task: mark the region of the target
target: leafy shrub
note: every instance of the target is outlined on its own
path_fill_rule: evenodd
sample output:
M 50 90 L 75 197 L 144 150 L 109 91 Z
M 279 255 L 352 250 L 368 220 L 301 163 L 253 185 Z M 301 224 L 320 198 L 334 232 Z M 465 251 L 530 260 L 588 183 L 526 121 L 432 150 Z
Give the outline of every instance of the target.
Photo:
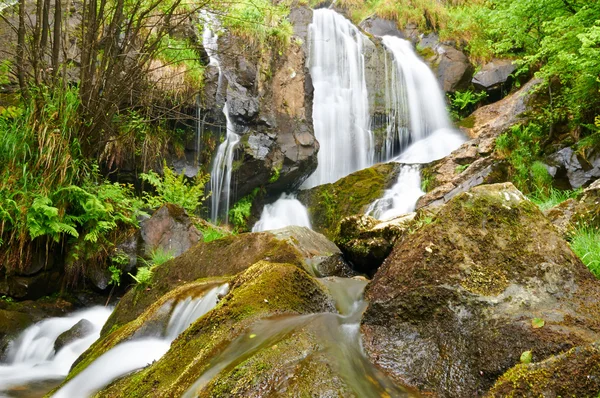
M 228 235 L 226 233 L 215 228 L 206 228 L 204 229 L 200 229 L 201 234 L 202 232 L 203 237 L 203 241 L 207 243 L 216 240 L 220 239 Z
M 209 196 L 204 193 L 204 186 L 210 179 L 210 175 L 203 173 L 199 173 L 192 184 L 187 182 L 184 172 L 178 175 L 163 163 L 163 177 L 159 176 L 156 172 L 150 171 L 147 173 L 142 173 L 140 177 L 154 187 L 156 194 L 145 193 L 144 199 L 148 206 L 152 208 L 157 208 L 166 203 L 178 204 L 192 214 L 199 208 Z
M 151 266 L 143 266 L 138 268 L 135 276 L 129 272 L 129 274 L 134 280 L 137 284 L 137 287 L 142 288 L 142 289 L 148 287 L 151 283 L 154 275 L 153 270 Z
M 450 98 L 451 107 L 450 112 L 455 120 L 462 118 L 466 116 L 474 111 L 476 105 L 487 98 L 487 93 L 484 91 L 479 92 L 475 92 L 471 90 L 467 90 L 465 91 L 458 91 L 451 95 Z
M 587 226 L 583 226 L 575 230 L 572 235 L 570 244 L 572 249 L 584 263 L 593 272 L 596 277 L 600 278 L 600 230 L 596 228 L 592 228 Z
M 161 248 L 157 248 L 151 252 L 151 258 L 150 262 L 155 266 L 157 266 L 161 265 L 174 258 L 175 258 L 173 251 L 165 251 L 165 250 Z
M 247 222 L 250 215 L 253 201 L 259 192 L 257 187 L 252 193 L 244 197 L 237 202 L 229 211 L 229 217 L 230 221 L 238 231 L 247 230 Z

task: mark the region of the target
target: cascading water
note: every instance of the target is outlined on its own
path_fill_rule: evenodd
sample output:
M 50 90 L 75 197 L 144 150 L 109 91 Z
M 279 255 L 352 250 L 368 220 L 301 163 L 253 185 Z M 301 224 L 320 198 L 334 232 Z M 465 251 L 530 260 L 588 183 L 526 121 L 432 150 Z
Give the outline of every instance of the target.
M 133 371 L 143 368 L 162 357 L 168 350 L 173 340 L 193 323 L 197 319 L 208 312 L 216 306 L 219 297 L 228 291 L 228 284 L 213 288 L 200 298 L 188 298 L 177 303 L 171 314 L 165 333 L 161 337 L 136 339 L 127 341 L 116 346 L 98 358 L 80 373 L 72 379 L 52 396 L 57 398 L 88 397 L 118 378 Z
M 225 222 L 228 223 L 228 214 L 230 205 L 232 169 L 234 154 L 235 149 L 240 140 L 240 136 L 236 135 L 234 126 L 230 119 L 228 109 L 227 103 L 225 103 L 223 110 L 226 120 L 226 134 L 225 141 L 219 145 L 211 172 L 211 180 L 210 184 L 212 193 L 211 200 L 211 219 L 213 223 L 216 223 L 220 213 L 220 206 L 222 199 L 224 195 L 224 208 Z
M 315 135 L 320 145 L 317 170 L 302 184 L 304 189 L 335 181 L 353 172 L 371 165 L 374 152 L 373 139 L 369 127 L 369 116 L 368 99 L 364 68 L 363 41 L 368 40 L 352 23 L 334 11 L 326 9 L 318 9 L 313 12 L 313 21 L 310 26 L 310 55 L 309 60 L 310 72 L 314 88 L 313 107 L 313 122 Z
M 390 83 L 386 89 L 386 97 L 388 102 L 389 122 L 384 149 L 386 159 L 391 159 L 402 164 L 397 183 L 369 207 L 367 214 L 382 220 L 386 220 L 414 210 L 417 201 L 424 193 L 421 189 L 420 164 L 428 163 L 448 155 L 465 141 L 464 137 L 453 129 L 448 117 L 442 92 L 434 75 L 424 62 L 415 53 L 410 42 L 393 36 L 384 36 L 382 42 L 391 54 L 393 60 Z M 398 155 L 402 149 L 400 143 L 413 142 L 410 146 Z
M 310 219 L 306 207 L 292 195 L 283 194 L 276 202 L 265 206 L 259 220 L 252 229 L 252 232 L 258 232 L 283 228 L 289 226 L 301 226 L 311 228 Z
M 71 366 L 80 355 L 99 337 L 101 329 L 111 313 L 111 309 L 103 307 L 94 307 L 83 311 L 76 312 L 66 317 L 48 319 L 35 324 L 25 329 L 17 339 L 10 344 L 6 357 L 6 363 L 0 363 L 0 396 L 9 390 L 37 383 L 45 383 L 48 390 L 59 383 L 68 373 Z M 63 333 L 69 330 L 82 320 L 88 320 L 91 328 L 88 334 L 65 345 L 56 352 L 55 347 L 55 341 Z
M 211 220 L 216 223 L 221 211 L 221 204 L 224 196 L 224 208 L 225 222 L 228 222 L 228 215 L 231 193 L 231 180 L 233 159 L 236 146 L 241 139 L 235 132 L 235 127 L 232 122 L 229 115 L 228 106 L 225 100 L 223 108 L 223 113 L 226 120 L 226 133 L 225 140 L 219 145 L 216 156 L 213 162 L 210 185 L 212 194 L 211 197 Z M 201 14 L 201 18 L 204 22 L 203 39 L 203 45 L 209 57 L 209 65 L 217 68 L 218 74 L 217 91 L 216 89 L 217 103 L 221 103 L 220 100 L 221 89 L 223 82 L 223 76 L 218 54 L 218 35 L 212 30 L 219 27 L 217 19 L 209 13 L 205 12 Z

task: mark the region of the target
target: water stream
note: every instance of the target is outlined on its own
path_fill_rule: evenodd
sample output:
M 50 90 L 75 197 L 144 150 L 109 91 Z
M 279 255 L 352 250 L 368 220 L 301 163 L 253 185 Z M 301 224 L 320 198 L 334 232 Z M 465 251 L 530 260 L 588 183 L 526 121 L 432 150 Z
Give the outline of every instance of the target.
M 20 391 L 21 396 L 31 390 L 35 390 L 37 384 L 43 390 L 40 395 L 59 384 L 62 379 L 67 375 L 71 366 L 80 355 L 99 337 L 101 328 L 111 313 L 111 309 L 103 307 L 94 307 L 83 311 L 79 311 L 65 317 L 46 319 L 31 326 L 24 330 L 17 339 L 10 343 L 6 355 L 5 363 L 0 363 L 0 396 L 5 397 L 13 396 Z M 92 327 L 87 335 L 75 339 L 55 352 L 55 341 L 62 334 L 70 329 L 82 320 L 87 320 Z
M 245 333 L 234 340 L 218 355 L 212 359 L 210 366 L 182 397 L 189 398 L 195 397 L 221 372 L 230 370 L 257 354 L 262 350 L 271 348 L 294 334 L 306 329 L 314 331 L 319 348 L 319 352 L 357 397 L 371 398 L 409 396 L 405 391 L 400 389 L 373 366 L 367 359 L 362 348 L 359 331 L 360 319 L 367 305 L 362 296 L 367 281 L 347 278 L 326 278 L 321 280 L 327 287 L 335 301 L 339 314 L 329 313 L 289 316 L 277 316 L 261 320 L 250 327 Z M 307 358 L 313 357 L 308 352 Z
M 283 194 L 276 202 L 265 206 L 259 220 L 252 229 L 252 232 L 258 232 L 283 228 L 289 226 L 301 226 L 311 228 L 309 216 L 306 207 L 293 195 Z

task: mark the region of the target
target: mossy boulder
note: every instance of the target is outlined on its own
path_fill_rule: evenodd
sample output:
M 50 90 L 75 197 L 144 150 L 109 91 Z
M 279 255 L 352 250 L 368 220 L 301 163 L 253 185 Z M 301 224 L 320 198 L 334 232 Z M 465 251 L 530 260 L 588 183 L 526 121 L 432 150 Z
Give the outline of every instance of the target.
M 579 199 L 571 198 L 543 212 L 551 221 L 561 234 L 567 237 L 572 233 L 574 228 L 581 226 L 600 227 L 600 178 L 586 188 Z
M 217 307 L 197 321 L 174 341 L 169 352 L 158 361 L 141 371 L 119 380 L 96 395 L 102 397 L 149 397 L 180 396 L 196 382 L 202 374 L 215 365 L 214 360 L 235 339 L 244 333 L 251 324 L 266 317 L 307 314 L 336 311 L 334 305 L 324 286 L 297 265 L 259 261 L 231 281 L 231 290 L 220 302 Z M 252 384 L 253 379 L 248 379 L 248 383 Z
M 372 360 L 392 377 L 424 391 L 433 391 L 437 396 L 458 397 L 483 395 L 504 372 L 519 363 L 521 352 L 532 350 L 534 362 L 600 338 L 600 284 L 534 204 L 527 200 L 511 183 L 480 186 L 456 196 L 443 206 L 432 221 L 398 243 L 367 287 L 365 295 L 369 304 L 362 321 L 365 349 Z M 544 319 L 544 327 L 531 321 L 536 318 Z
M 340 248 L 344 254 L 345 258 L 353 265 L 354 269 L 368 274 L 372 276 L 379 267 L 391 252 L 397 240 L 407 234 L 413 223 L 416 213 L 412 213 L 386 221 L 380 221 L 365 215 L 356 215 L 345 218 L 340 222 L 335 242 Z
M 491 398 L 510 397 L 563 397 L 596 398 L 600 392 L 600 344 L 597 342 L 586 346 L 573 348 L 565 353 L 551 357 L 539 363 L 519 364 L 507 371 L 496 383 L 487 395 Z
M 370 204 L 383 196 L 384 191 L 392 186 L 396 181 L 400 167 L 397 163 L 379 164 L 353 173 L 331 184 L 325 184 L 306 190 L 299 191 L 298 200 L 307 206 L 313 228 L 330 239 L 335 241 L 337 225 L 345 217 L 357 214 L 364 214 Z

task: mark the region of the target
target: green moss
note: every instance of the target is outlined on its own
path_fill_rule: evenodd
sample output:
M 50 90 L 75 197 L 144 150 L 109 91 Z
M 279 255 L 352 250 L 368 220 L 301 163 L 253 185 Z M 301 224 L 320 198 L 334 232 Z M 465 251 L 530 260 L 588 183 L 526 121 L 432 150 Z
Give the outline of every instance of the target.
M 232 280 L 230 293 L 221 301 L 217 307 L 199 320 L 189 328 L 172 344 L 171 349 L 162 359 L 140 372 L 120 380 L 97 395 L 116 397 L 179 396 L 185 391 L 212 365 L 210 361 L 226 348 L 231 341 L 242 334 L 255 320 L 277 314 L 303 314 L 326 311 L 334 311 L 334 306 L 321 284 L 310 276 L 303 270 L 292 264 L 271 263 L 260 261 Z M 257 369 L 264 365 L 257 364 Z

